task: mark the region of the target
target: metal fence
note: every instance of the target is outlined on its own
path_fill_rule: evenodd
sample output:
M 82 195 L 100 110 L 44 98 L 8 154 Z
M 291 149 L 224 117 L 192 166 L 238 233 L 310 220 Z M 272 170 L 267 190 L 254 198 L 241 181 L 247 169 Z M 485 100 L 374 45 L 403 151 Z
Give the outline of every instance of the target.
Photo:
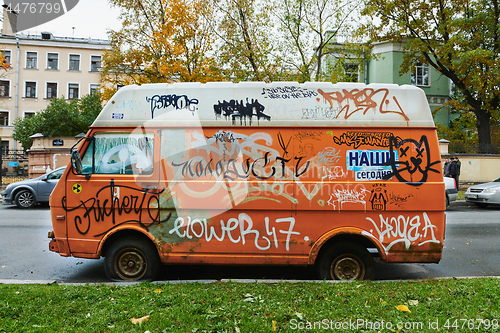
M 450 154 L 478 154 L 480 150 L 479 148 L 479 144 L 475 143 L 475 144 L 461 142 L 459 141 L 451 141 L 448 147 L 448 150 Z M 493 143 L 494 148 L 495 147 L 496 151 L 500 153 L 500 145 Z
M 2 177 L 6 176 L 10 176 L 23 175 L 27 173 L 28 159 L 28 154 L 23 150 L 4 150 L 4 147 L 0 147 L 0 186 L 2 183 Z
M 10 161 L 23 160 L 27 160 L 28 158 L 28 154 L 23 150 L 4 150 L 4 147 L 1 147 L 1 154 L 0 154 L 3 161 Z

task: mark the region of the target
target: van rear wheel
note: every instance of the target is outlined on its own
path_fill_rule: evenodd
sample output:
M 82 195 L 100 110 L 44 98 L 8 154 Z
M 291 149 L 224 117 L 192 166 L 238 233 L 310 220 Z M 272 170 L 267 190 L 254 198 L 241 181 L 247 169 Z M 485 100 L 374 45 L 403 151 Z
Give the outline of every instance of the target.
M 318 268 L 320 278 L 330 280 L 370 280 L 374 278 L 374 261 L 367 249 L 359 245 L 350 243 L 343 242 L 334 245 L 324 252 L 319 259 Z
M 108 250 L 105 257 L 105 271 L 108 278 L 115 281 L 126 281 L 153 280 L 156 276 L 161 265 L 156 248 L 149 242 L 142 239 L 138 239 L 129 237 L 119 239 L 112 244 Z

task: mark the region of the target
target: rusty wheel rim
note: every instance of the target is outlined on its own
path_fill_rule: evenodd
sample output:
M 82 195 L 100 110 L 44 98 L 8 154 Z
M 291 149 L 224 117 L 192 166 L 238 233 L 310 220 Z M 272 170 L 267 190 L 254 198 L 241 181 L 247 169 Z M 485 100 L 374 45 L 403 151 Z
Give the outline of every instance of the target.
M 331 275 L 333 279 L 340 280 L 359 280 L 363 279 L 365 273 L 364 266 L 359 258 L 353 255 L 343 255 L 334 260 L 331 266 Z
M 126 281 L 137 280 L 141 278 L 145 275 L 147 268 L 147 262 L 145 258 L 144 254 L 136 249 L 125 249 L 120 252 L 115 261 L 115 270 L 120 278 Z

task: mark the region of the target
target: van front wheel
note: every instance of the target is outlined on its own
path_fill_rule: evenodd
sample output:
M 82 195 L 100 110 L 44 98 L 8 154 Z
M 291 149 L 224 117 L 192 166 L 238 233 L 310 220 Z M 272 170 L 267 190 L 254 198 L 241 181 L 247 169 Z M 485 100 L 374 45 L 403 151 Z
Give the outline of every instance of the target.
M 374 278 L 374 263 L 371 255 L 366 248 L 356 244 L 348 243 L 343 242 L 336 244 L 325 251 L 319 259 L 318 268 L 320 278 L 330 280 L 369 280 Z
M 112 280 L 134 281 L 141 280 L 154 280 L 160 267 L 160 262 L 156 248 L 151 243 L 141 239 L 128 237 L 119 239 L 112 244 L 108 250 L 105 257 L 105 271 L 108 278 Z

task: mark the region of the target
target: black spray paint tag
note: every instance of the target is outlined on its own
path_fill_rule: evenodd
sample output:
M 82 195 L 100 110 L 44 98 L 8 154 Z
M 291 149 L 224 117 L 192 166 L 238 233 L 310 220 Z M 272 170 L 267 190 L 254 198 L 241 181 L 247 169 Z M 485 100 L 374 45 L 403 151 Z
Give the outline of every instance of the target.
M 72 9 L 78 4 L 79 0 L 46 0 L 42 1 L 36 0 L 4 0 L 4 8 L 6 8 L 11 27 L 14 33 L 38 26 L 48 22 L 63 15 Z

